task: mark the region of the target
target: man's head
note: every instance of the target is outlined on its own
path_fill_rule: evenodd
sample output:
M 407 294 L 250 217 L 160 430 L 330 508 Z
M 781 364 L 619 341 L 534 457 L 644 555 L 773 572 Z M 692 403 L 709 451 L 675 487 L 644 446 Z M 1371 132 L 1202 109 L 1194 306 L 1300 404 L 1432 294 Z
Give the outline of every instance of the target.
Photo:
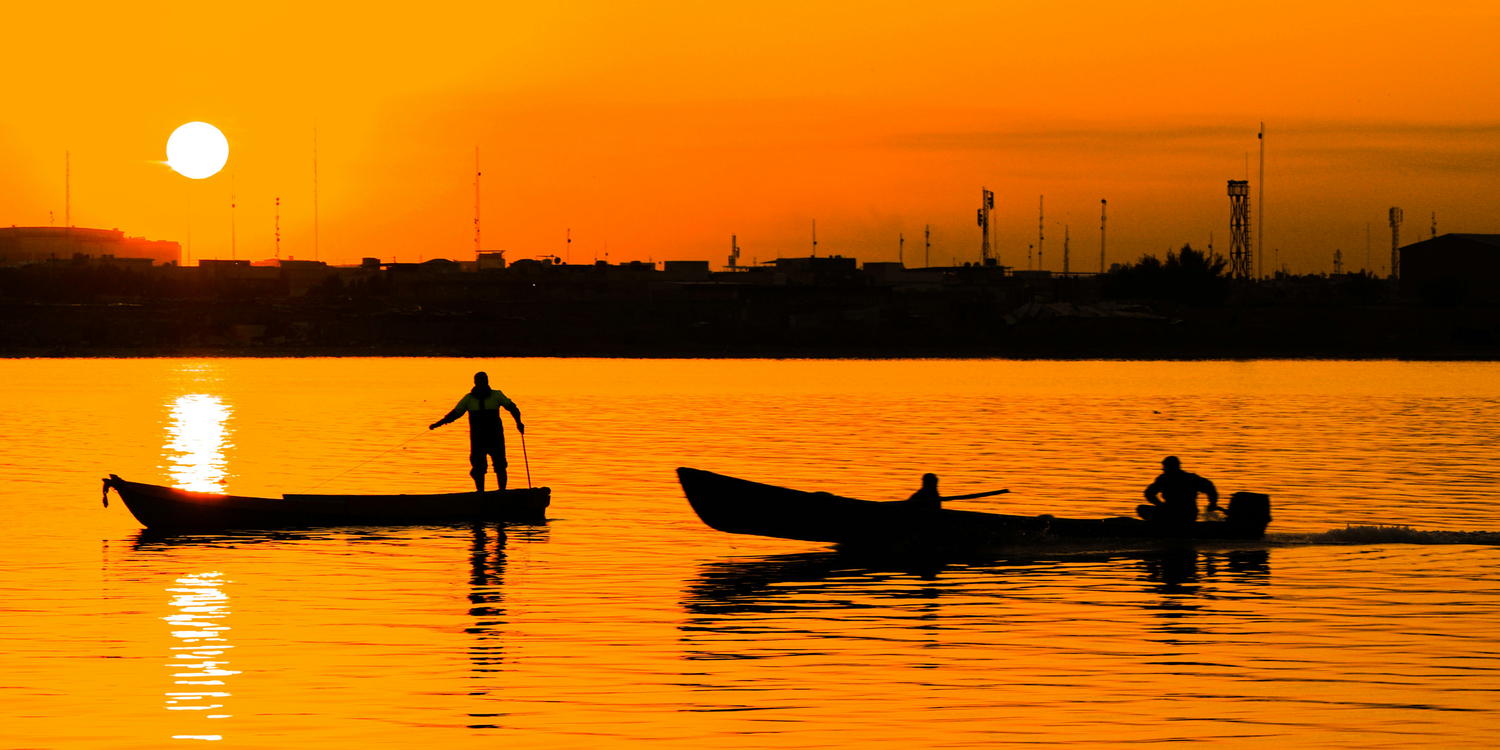
M 489 379 L 487 373 L 483 371 L 474 373 L 474 382 L 477 387 L 488 387 L 489 383 Z
M 1180 460 L 1175 456 L 1167 456 L 1162 461 L 1162 466 L 1165 471 L 1176 471 L 1180 470 Z
M 929 489 L 936 490 L 938 482 L 938 476 L 933 473 L 925 473 L 922 477 L 922 487 L 925 489 Z

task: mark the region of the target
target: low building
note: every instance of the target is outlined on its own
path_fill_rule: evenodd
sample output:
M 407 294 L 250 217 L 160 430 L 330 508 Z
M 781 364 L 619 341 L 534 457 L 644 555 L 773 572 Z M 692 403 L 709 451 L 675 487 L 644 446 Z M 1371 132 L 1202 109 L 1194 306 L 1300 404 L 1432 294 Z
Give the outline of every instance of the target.
M 181 246 L 175 241 L 155 241 L 137 237 L 127 237 L 119 229 L 99 229 L 76 227 L 13 227 L 0 227 L 0 265 L 20 265 L 73 258 L 98 259 L 109 257 L 116 259 L 149 259 L 158 264 L 181 263 Z
M 705 260 L 668 260 L 663 263 L 663 273 L 667 278 L 677 281 L 705 281 L 709 279 L 711 274 L 709 262 Z
M 1435 304 L 1500 303 L 1500 234 L 1446 234 L 1402 247 L 1399 258 L 1400 269 L 1399 284 L 1403 296 Z

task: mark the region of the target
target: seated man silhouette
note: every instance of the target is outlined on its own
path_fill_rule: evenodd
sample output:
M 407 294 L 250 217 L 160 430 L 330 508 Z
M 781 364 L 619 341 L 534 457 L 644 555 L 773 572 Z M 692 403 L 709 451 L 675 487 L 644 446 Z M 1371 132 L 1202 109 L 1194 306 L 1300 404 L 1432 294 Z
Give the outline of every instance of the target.
M 905 502 L 912 507 L 927 510 L 937 510 L 941 508 L 943 498 L 939 495 L 938 486 L 938 476 L 933 473 L 927 473 L 922 476 L 922 484 L 920 489 L 909 497 Z
M 1144 495 L 1149 504 L 1139 505 L 1137 511 L 1139 516 L 1148 521 L 1172 524 L 1189 524 L 1195 522 L 1198 516 L 1197 496 L 1200 491 L 1208 497 L 1208 511 L 1218 511 L 1218 493 L 1212 482 L 1196 474 L 1182 470 L 1179 459 L 1173 455 L 1162 459 L 1163 472 L 1144 490 Z

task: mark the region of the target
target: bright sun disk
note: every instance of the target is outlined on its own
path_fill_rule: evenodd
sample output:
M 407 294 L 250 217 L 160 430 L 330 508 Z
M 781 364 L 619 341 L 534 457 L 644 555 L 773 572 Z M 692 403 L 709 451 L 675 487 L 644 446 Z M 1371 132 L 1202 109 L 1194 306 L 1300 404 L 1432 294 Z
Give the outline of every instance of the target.
M 195 121 L 183 124 L 174 130 L 166 143 L 167 164 L 178 173 L 192 179 L 205 179 L 219 172 L 227 162 L 229 147 L 227 140 L 219 129 L 207 122 Z

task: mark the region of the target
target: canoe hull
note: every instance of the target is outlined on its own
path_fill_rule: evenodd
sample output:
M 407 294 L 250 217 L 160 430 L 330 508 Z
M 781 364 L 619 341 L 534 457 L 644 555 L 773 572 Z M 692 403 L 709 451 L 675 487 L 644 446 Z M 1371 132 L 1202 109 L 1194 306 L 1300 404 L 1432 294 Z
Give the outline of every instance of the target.
M 550 501 L 550 488 L 520 489 L 490 492 L 419 495 L 288 495 L 278 499 L 195 492 L 160 486 L 126 481 L 114 475 L 104 481 L 106 490 L 113 488 L 135 518 L 151 530 L 265 529 L 322 526 L 376 526 L 442 524 L 482 521 L 544 522 Z
M 853 546 L 898 547 L 940 547 L 960 549 L 990 549 L 1062 542 L 1091 542 L 1217 539 L 1240 540 L 1263 538 L 1268 515 L 1262 522 L 1199 522 L 1187 525 L 1162 525 L 1131 518 L 1069 519 L 1046 516 L 1018 516 L 946 509 L 924 510 L 902 502 L 875 502 L 763 484 L 690 468 L 678 468 L 679 479 L 691 506 L 708 526 L 724 532 Z

